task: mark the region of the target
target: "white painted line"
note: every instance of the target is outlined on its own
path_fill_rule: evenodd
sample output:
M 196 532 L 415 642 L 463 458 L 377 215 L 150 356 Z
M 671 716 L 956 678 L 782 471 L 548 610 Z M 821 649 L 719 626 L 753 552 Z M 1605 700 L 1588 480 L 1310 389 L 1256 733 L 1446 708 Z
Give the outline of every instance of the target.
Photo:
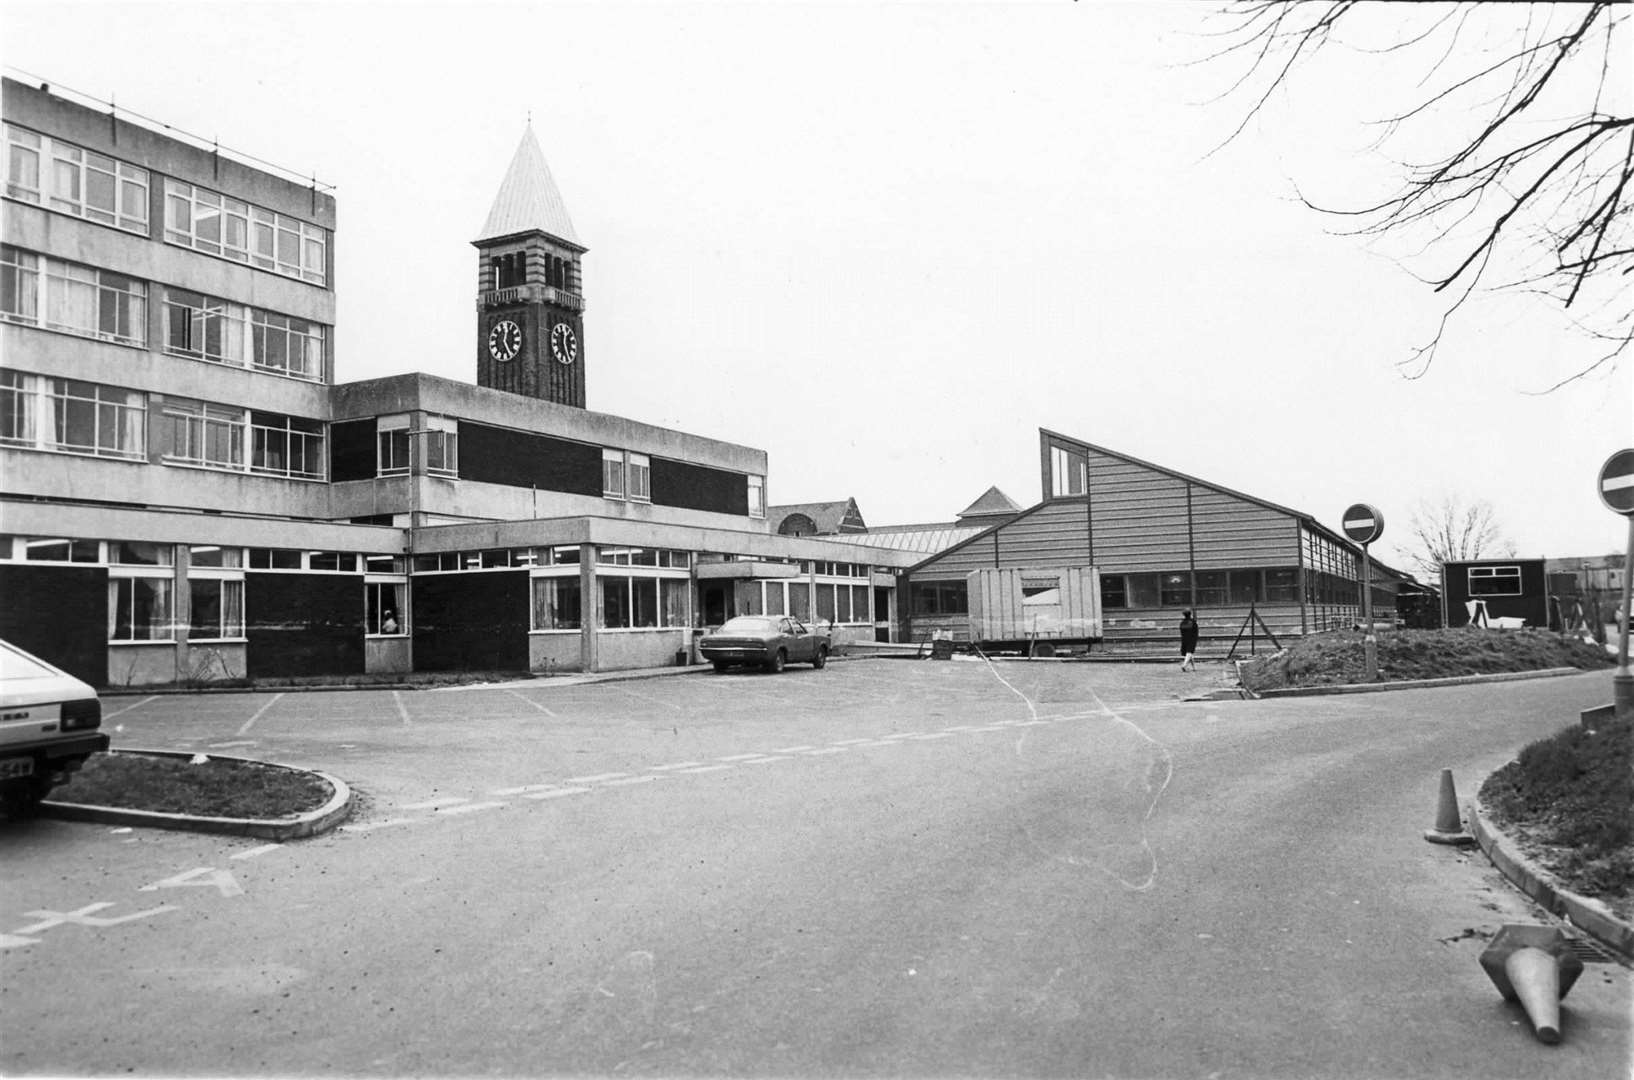
M 631 774 L 620 772 L 607 773 L 569 778 L 564 781 L 568 784 L 585 784 L 625 778 Z
M 735 766 L 730 765 L 706 765 L 701 767 L 678 770 L 682 773 L 693 774 L 705 773 L 728 770 Z
M 231 748 L 257 745 L 256 740 L 233 740 L 225 742 L 207 744 L 209 749 L 218 750 Z
M 899 740 L 916 738 L 923 734 L 919 732 L 911 732 L 907 733 L 898 733 L 882 736 L 883 740 Z
M 410 726 L 411 722 L 407 711 L 401 696 L 401 691 L 392 690 L 392 694 L 393 700 L 404 726 Z
M 269 852 L 280 849 L 282 845 L 275 843 L 260 846 L 230 855 L 230 860 L 240 860 L 258 857 Z
M 901 745 L 901 740 L 895 740 L 889 741 L 883 740 L 869 740 L 865 741 L 850 743 L 852 747 L 858 748 L 881 747 L 888 747 Z
M 403 804 L 400 809 L 413 810 L 438 809 L 447 806 L 470 802 L 468 798 L 451 796 L 421 802 L 413 804 Z
M 441 815 L 449 816 L 503 807 L 506 803 L 500 802 L 480 802 L 454 806 L 437 808 L 435 812 Z
M 850 747 L 828 747 L 815 749 L 806 752 L 804 756 L 813 756 L 834 754 L 846 752 Z
M 530 792 L 555 789 L 556 785 L 552 784 L 536 784 L 490 790 L 489 795 L 508 797 L 523 794 Z
M 948 732 L 962 732 L 975 730 L 974 726 L 970 725 L 956 725 L 946 727 L 940 730 Z
M 734 762 L 745 761 L 765 756 L 758 753 L 751 754 L 742 754 L 718 757 L 716 760 L 722 762 Z
M 970 733 L 981 732 L 988 732 L 1004 730 L 1003 726 L 995 724 L 986 726 L 974 727 L 967 729 Z
M 848 745 L 868 743 L 875 741 L 871 738 L 852 738 L 848 739 L 835 740 L 832 745 Z
M 912 736 L 914 740 L 924 741 L 954 737 L 951 733 L 945 732 L 933 732 L 931 733 L 925 733 Z
M 774 753 L 784 754 L 805 753 L 815 748 L 808 745 L 799 746 L 779 749 Z
M 426 819 L 412 818 L 406 819 L 392 818 L 370 823 L 350 824 L 340 826 L 341 831 L 354 832 L 365 832 L 387 827 L 420 823 Z
M 133 710 L 152 701 L 157 700 L 158 695 L 154 695 L 120 709 L 104 714 L 101 718 L 104 722 L 108 720 Z
M 628 777 L 623 779 L 608 781 L 604 786 L 611 787 L 626 786 L 646 783 L 660 780 L 666 777 L 648 774 Z
M 525 696 L 517 691 L 507 688 L 503 688 L 506 693 L 510 694 L 537 710 L 540 711 L 553 718 L 557 716 L 553 711 Z
M 246 721 L 236 733 L 239 737 L 245 735 L 256 721 L 283 697 L 284 693 L 277 693 Z
M 768 756 L 744 761 L 743 764 L 762 764 L 782 761 L 793 760 L 788 756 Z
M 541 800 L 557 798 L 589 792 L 593 789 L 582 787 L 568 787 L 527 794 L 522 797 L 532 800 Z
M 1048 719 L 1035 719 L 1037 720 L 1019 721 L 1011 722 L 1009 726 L 1036 726 L 1050 723 L 1054 721 Z
M 654 771 L 669 771 L 695 767 L 705 763 L 698 761 L 685 761 L 687 762 L 673 763 L 649 767 Z

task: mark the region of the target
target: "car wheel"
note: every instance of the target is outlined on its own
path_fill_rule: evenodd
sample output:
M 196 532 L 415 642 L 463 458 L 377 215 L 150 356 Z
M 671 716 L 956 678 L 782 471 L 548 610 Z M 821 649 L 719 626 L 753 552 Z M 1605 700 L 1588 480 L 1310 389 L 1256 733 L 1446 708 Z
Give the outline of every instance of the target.
M 828 654 L 828 650 L 826 646 L 819 646 L 816 652 L 813 662 L 814 669 L 821 669 L 827 666 Z
M 772 673 L 781 673 L 785 668 L 787 656 L 786 651 L 779 648 L 769 661 L 767 665 L 768 670 Z
M 712 663 L 713 668 L 716 673 L 723 673 L 727 671 L 729 666 L 728 663 L 722 660 L 714 660 Z
M 6 817 L 13 821 L 31 819 L 38 816 L 40 804 L 49 792 L 50 784 L 37 779 L 30 781 L 19 783 L 5 792 L 3 806 Z

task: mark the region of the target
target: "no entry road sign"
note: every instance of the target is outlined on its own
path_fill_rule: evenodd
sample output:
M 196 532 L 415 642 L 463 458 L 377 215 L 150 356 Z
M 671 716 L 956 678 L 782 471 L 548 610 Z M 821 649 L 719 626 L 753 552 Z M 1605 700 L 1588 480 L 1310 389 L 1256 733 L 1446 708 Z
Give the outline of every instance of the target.
M 1634 514 L 1634 449 L 1625 449 L 1611 455 L 1602 467 L 1599 476 L 1599 491 L 1602 501 L 1615 512 L 1626 515 Z
M 1383 516 L 1373 506 L 1357 503 L 1348 508 L 1342 516 L 1342 528 L 1346 536 L 1355 542 L 1365 545 L 1377 540 L 1382 533 L 1384 522 Z

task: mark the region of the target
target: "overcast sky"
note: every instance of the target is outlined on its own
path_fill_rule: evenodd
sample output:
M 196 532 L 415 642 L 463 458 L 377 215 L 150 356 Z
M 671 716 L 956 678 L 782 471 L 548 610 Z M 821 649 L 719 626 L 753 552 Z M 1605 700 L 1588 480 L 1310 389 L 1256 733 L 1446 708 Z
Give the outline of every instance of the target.
M 948 520 L 993 484 L 1026 507 L 1040 500 L 1037 429 L 1044 426 L 1312 514 L 1332 528 L 1355 501 L 1377 505 L 1388 523 L 1377 553 L 1398 565 L 1408 517 L 1423 498 L 1489 499 L 1520 556 L 1587 555 L 1624 550 L 1626 525 L 1597 500 L 1594 477 L 1607 455 L 1634 442 L 1634 360 L 1545 396 L 1534 394 L 1601 355 L 1556 307 L 1514 294 L 1475 298 L 1423 378 L 1406 380 L 1397 365 L 1434 332 L 1445 302 L 1411 275 L 1444 268 L 1430 253 L 1362 242 L 1293 200 L 1295 185 L 1326 204 L 1353 205 L 1388 194 L 1394 167 L 1372 146 L 1389 92 L 1415 87 L 1376 56 L 1343 55 L 1303 77 L 1226 148 L 1210 155 L 1242 119 L 1248 98 L 1215 99 L 1239 69 L 1207 62 L 1212 7 L 1198 3 L 884 4 L 77 3 L 0 0 L 4 64 L 334 185 L 339 214 L 337 376 L 341 382 L 412 371 L 475 381 L 475 237 L 529 117 L 585 246 L 587 402 L 592 409 L 767 450 L 772 503 L 854 498 L 871 525 Z

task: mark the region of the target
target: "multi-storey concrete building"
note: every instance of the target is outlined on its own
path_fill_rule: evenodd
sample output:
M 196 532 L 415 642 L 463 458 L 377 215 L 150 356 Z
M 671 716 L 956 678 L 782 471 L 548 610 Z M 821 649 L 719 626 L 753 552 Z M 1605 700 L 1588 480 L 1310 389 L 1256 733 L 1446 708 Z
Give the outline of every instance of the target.
M 674 662 L 689 651 L 694 630 L 743 611 L 788 612 L 872 638 L 892 622 L 895 570 L 913 558 L 892 550 L 777 535 L 766 525 L 767 457 L 763 451 L 587 410 L 580 244 L 530 128 L 523 138 L 477 246 L 477 386 L 419 374 L 335 384 L 336 201 L 316 185 L 11 78 L 3 85 L 5 177 L 0 270 L 0 634 L 98 684 L 122 685 L 231 678 L 452 669 L 596 670 Z

